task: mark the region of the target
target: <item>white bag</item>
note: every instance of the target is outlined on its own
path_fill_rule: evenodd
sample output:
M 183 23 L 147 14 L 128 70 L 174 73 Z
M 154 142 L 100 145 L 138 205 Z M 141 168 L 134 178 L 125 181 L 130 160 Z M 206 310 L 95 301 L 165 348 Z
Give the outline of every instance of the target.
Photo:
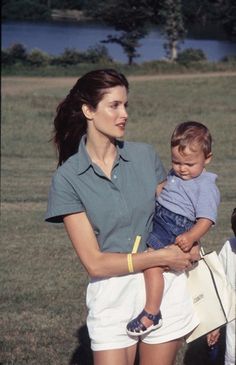
M 200 260 L 194 264 L 193 268 L 186 272 L 188 288 L 193 300 L 194 308 L 201 323 L 185 338 L 187 343 L 191 342 L 213 330 L 228 323 L 236 318 L 236 296 L 234 290 L 228 281 L 225 272 L 216 252 L 215 251 L 205 254 L 203 254 Z

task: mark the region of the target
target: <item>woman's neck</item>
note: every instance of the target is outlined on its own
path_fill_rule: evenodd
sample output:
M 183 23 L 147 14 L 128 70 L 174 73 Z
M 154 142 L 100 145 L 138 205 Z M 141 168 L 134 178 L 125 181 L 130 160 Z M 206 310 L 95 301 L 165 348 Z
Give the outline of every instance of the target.
M 87 136 L 86 148 L 89 155 L 93 163 L 94 163 L 99 166 L 104 173 L 104 174 L 110 178 L 112 169 L 117 153 L 115 139 L 110 139 L 104 136 L 103 137 L 105 138 L 98 138 L 94 139 L 89 136 Z

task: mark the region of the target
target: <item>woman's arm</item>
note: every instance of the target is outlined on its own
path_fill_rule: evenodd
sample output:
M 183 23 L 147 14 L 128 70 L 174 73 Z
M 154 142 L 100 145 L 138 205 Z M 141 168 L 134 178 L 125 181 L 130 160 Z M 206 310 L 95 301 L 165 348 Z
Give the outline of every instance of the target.
M 127 254 L 121 253 L 115 253 L 101 252 L 99 247 L 91 225 L 85 213 L 81 212 L 65 216 L 64 221 L 65 227 L 76 252 L 88 273 L 92 277 L 105 277 L 128 274 Z M 185 270 L 191 266 L 191 254 L 182 252 L 180 248 L 174 245 L 170 247 L 152 252 L 145 252 L 132 255 L 134 271 L 137 272 L 141 271 L 150 267 L 161 266 L 168 267 L 174 270 Z

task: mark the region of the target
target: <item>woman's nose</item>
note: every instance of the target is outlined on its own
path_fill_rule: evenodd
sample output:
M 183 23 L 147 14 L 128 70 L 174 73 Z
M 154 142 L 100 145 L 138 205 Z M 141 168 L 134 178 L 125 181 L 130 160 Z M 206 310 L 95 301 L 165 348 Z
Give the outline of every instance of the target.
M 124 108 L 123 106 L 122 111 L 122 117 L 127 119 L 128 118 L 128 114 L 125 106 Z

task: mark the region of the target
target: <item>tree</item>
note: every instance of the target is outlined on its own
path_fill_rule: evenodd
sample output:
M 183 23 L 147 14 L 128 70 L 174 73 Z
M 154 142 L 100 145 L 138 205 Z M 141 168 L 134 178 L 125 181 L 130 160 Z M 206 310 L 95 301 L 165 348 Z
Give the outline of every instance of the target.
M 50 17 L 50 10 L 48 9 L 46 4 L 41 4 L 39 0 L 7 0 L 9 1 L 4 1 L 2 5 L 2 19 L 22 20 L 29 19 L 49 19 Z
M 138 1 L 136 0 L 107 0 L 105 1 L 98 1 L 94 6 L 90 2 L 90 9 L 88 9 L 87 14 L 94 17 L 115 28 L 115 30 L 121 32 L 117 35 L 108 35 L 106 39 L 101 42 L 106 43 L 110 42 L 119 44 L 123 49 L 128 58 L 128 64 L 131 65 L 134 59 L 139 56 L 137 49 L 140 45 L 139 41 L 148 34 L 147 25 L 147 21 L 151 16 L 151 12 L 149 7 L 147 7 L 147 1 L 143 0 Z
M 166 39 L 164 46 L 166 50 L 167 56 L 170 61 L 174 61 L 177 57 L 178 53 L 179 43 L 185 38 L 186 32 L 184 25 L 182 13 L 182 4 L 181 0 L 164 0 L 161 2 L 159 14 L 160 20 L 161 26 L 162 24 L 161 30 L 164 35 Z
M 215 5 L 217 16 L 216 15 L 216 20 L 220 22 L 222 24 L 223 28 L 230 37 L 230 38 L 235 40 L 236 38 L 236 5 L 235 0 L 218 0 Z
M 235 0 L 182 0 L 183 6 L 183 13 L 186 25 L 199 24 L 204 27 L 208 24 L 216 24 L 218 28 L 220 25 L 228 36 L 232 39 L 236 39 L 236 5 Z
M 182 0 L 182 4 L 184 20 L 186 25 L 189 26 L 196 23 L 202 25 L 200 26 L 205 26 L 208 21 L 212 18 L 212 14 L 213 8 L 212 6 L 209 6 L 209 0 Z

